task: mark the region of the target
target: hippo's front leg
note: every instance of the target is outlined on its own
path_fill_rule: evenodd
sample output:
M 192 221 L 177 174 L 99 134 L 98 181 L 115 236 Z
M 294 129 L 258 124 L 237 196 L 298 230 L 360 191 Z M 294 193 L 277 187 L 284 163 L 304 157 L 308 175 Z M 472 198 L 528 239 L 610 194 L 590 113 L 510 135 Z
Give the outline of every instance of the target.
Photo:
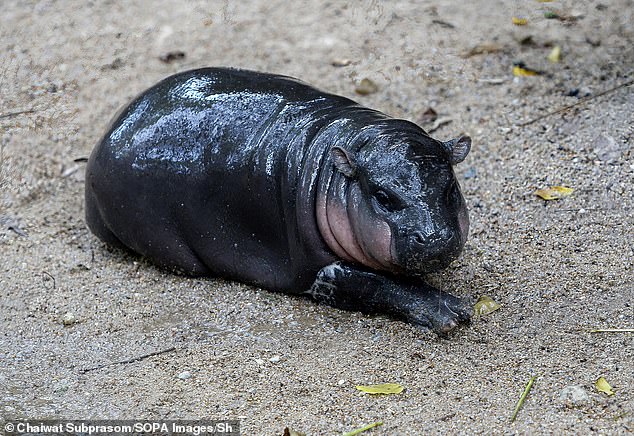
M 445 334 L 455 328 L 458 324 L 469 320 L 472 308 L 462 300 L 422 282 L 414 283 L 397 278 L 385 276 L 373 271 L 342 262 L 336 262 L 321 269 L 314 283 L 307 293 L 320 302 L 346 310 L 358 310 L 368 313 L 387 313 L 417 325 L 432 329 L 439 334 Z

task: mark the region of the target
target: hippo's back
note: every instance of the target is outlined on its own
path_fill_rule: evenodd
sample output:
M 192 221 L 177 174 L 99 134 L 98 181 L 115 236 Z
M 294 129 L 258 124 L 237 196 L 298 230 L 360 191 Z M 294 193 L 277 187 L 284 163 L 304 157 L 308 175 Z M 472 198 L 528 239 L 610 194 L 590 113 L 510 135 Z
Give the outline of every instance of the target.
M 231 167 L 238 165 L 256 147 L 263 145 L 258 141 L 268 130 L 285 127 L 279 113 L 295 108 L 299 111 L 310 103 L 315 106 L 333 104 L 326 99 L 342 101 L 341 97 L 325 94 L 292 78 L 248 71 L 217 68 L 206 68 L 174 75 L 162 81 L 139 96 L 116 118 L 98 146 L 101 152 L 112 153 L 112 159 L 129 161 L 136 170 L 170 166 L 172 171 L 196 172 L 202 170 L 201 165 L 222 166 L 223 161 Z M 268 146 L 282 145 L 273 143 Z
M 87 165 L 86 188 L 86 212 L 88 225 L 100 238 L 113 245 L 122 245 L 148 257 L 159 264 L 178 268 L 194 274 L 212 274 L 239 279 L 269 287 L 285 286 L 279 276 L 291 274 L 288 269 L 296 254 L 289 253 L 291 240 L 297 238 L 288 217 L 289 209 L 294 209 L 294 201 L 287 191 L 293 190 L 305 152 L 314 134 L 321 126 L 318 114 L 327 112 L 332 108 L 355 104 L 350 100 L 321 92 L 297 80 L 281 76 L 232 69 L 205 68 L 171 76 L 144 92 L 118 115 L 94 150 Z

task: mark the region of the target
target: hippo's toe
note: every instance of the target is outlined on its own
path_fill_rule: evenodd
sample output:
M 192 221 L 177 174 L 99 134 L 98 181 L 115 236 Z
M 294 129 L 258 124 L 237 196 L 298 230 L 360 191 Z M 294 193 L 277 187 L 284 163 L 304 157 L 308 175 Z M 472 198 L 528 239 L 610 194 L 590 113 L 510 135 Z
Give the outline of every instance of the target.
M 469 321 L 471 314 L 471 308 L 469 304 L 463 300 L 446 293 L 439 293 L 428 298 L 424 298 L 418 301 L 410 310 L 407 317 L 409 321 L 422 327 L 429 328 L 441 335 L 445 335 L 456 328 L 461 324 Z

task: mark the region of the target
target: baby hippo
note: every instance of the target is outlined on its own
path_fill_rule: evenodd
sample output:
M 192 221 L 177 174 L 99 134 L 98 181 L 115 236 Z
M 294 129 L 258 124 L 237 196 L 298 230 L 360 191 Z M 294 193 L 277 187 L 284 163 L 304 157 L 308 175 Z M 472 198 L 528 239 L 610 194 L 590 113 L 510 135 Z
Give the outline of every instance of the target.
M 226 68 L 205 68 L 172 75 L 139 95 L 117 116 L 91 154 L 86 171 L 86 218 L 90 230 L 109 245 L 130 249 L 164 267 L 175 268 L 189 274 L 220 276 L 276 291 L 307 295 L 338 308 L 392 315 L 443 334 L 469 319 L 471 309 L 464 302 L 423 282 L 423 274 L 444 268 L 459 256 L 468 235 L 468 212 L 452 167 L 466 158 L 472 140 L 465 136 L 441 143 L 416 125 L 364 107 L 344 97 L 325 93 L 290 77 Z

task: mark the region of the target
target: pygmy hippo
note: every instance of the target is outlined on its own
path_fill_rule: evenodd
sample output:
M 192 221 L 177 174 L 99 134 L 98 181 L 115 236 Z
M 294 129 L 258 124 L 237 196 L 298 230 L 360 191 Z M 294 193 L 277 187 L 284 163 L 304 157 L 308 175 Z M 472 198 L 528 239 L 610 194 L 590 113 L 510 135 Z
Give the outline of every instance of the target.
M 469 154 L 471 139 L 465 136 L 441 143 L 416 125 L 361 106 L 348 98 L 326 93 L 290 77 L 226 68 L 204 68 L 172 75 L 139 95 L 117 116 L 91 154 L 86 169 L 86 218 L 90 230 L 109 245 L 128 248 L 165 267 L 175 268 L 192 275 L 215 275 L 278 291 L 309 295 L 334 307 L 367 312 L 384 312 L 443 334 L 469 318 L 470 309 L 462 300 L 425 284 L 421 275 L 444 268 L 460 254 L 468 234 L 468 212 L 452 168 Z

